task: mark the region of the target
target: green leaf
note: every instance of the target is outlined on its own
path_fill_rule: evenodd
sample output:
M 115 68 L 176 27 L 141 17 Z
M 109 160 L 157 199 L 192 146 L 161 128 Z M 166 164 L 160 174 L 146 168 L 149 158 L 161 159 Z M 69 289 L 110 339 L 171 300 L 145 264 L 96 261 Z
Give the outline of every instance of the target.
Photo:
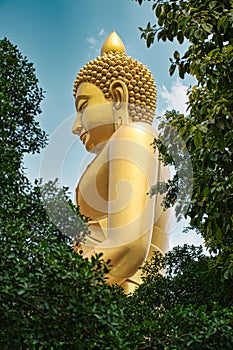
M 213 29 L 213 27 L 210 23 L 202 22 L 201 21 L 201 25 L 204 30 L 209 33 L 212 33 Z
M 25 289 L 21 289 L 19 290 L 18 291 L 18 295 L 21 295 L 26 293 L 26 290 Z
M 209 3 L 209 7 L 211 11 L 217 4 L 217 1 L 212 1 Z
M 202 137 L 200 132 L 195 132 L 194 137 L 194 143 L 196 148 L 202 147 Z
M 174 57 L 177 61 L 180 59 L 180 55 L 178 51 L 176 49 L 173 55 Z
M 204 133 L 207 133 L 208 131 L 208 127 L 206 123 L 205 122 L 201 124 L 199 124 L 197 128 Z
M 197 39 L 201 40 L 203 36 L 203 30 L 199 29 L 197 29 L 196 31 L 195 29 L 194 35 Z
M 178 31 L 177 35 L 177 39 L 180 44 L 182 44 L 184 40 L 184 35 L 182 31 Z
M 185 72 L 185 68 L 183 64 L 183 62 L 181 62 L 178 67 L 179 71 L 179 75 L 181 79 L 184 79 Z
M 176 64 L 172 64 L 169 69 L 169 73 L 171 77 L 174 73 L 176 68 Z
M 214 152 L 210 152 L 209 157 L 210 160 L 213 161 L 217 161 L 218 157 L 218 155 Z
M 162 5 L 160 4 L 159 3 L 156 7 L 155 13 L 157 18 L 160 16 L 162 9 Z

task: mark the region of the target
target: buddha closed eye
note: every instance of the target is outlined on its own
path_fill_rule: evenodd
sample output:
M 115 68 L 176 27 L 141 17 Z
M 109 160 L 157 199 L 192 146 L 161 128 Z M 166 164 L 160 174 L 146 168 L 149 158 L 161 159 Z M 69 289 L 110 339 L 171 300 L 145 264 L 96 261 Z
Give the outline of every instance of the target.
M 87 106 L 88 104 L 88 100 L 86 99 L 81 99 L 78 101 L 77 110 L 78 112 L 82 113 Z

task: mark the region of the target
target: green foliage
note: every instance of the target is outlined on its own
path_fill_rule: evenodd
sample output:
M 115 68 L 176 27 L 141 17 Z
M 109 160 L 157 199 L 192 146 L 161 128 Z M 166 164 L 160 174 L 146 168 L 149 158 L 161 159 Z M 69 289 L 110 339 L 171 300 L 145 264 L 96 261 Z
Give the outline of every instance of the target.
M 178 68 L 179 77 L 184 78 L 186 74 L 190 74 L 196 78 L 198 84 L 192 87 L 188 93 L 189 99 L 188 107 L 189 115 L 185 116 L 178 113 L 167 112 L 165 119 L 172 127 L 176 129 L 184 140 L 192 160 L 194 177 L 194 182 L 192 199 L 187 212 L 192 227 L 197 229 L 203 235 L 207 247 L 216 252 L 220 252 L 222 259 L 220 263 L 226 270 L 226 275 L 233 272 L 233 216 L 232 212 L 233 200 L 232 192 L 233 178 L 233 160 L 232 156 L 233 142 L 233 50 L 233 2 L 228 0 L 221 1 L 205 0 L 201 2 L 197 0 L 183 1 L 161 1 L 154 1 L 152 9 L 157 20 L 155 25 L 149 24 L 146 29 L 140 28 L 148 46 L 152 44 L 151 37 L 156 35 L 158 40 L 169 41 L 176 39 L 181 45 L 185 39 L 190 45 L 182 57 L 176 50 L 171 60 L 170 75 Z
M 157 310 L 154 314 L 153 321 L 142 320 L 141 325 L 135 326 L 133 330 L 131 326 L 128 335 L 132 339 L 138 339 L 131 342 L 131 349 L 144 350 L 150 350 L 154 349 L 165 350 L 183 349 L 202 350 L 224 349 L 231 350 L 233 345 L 232 329 L 233 313 L 233 307 L 221 308 L 216 304 L 211 312 L 207 311 L 205 306 L 197 307 L 190 305 L 184 307 L 181 305 L 177 306 L 169 312 L 165 312 L 162 310 Z
M 226 281 L 221 270 L 214 267 L 216 257 L 208 257 L 202 253 L 202 247 L 186 246 L 175 248 L 164 256 L 156 252 L 151 262 L 146 264 L 143 268 L 144 276 L 144 283 L 125 301 L 124 312 L 126 320 L 134 319 L 127 328 L 127 336 L 131 339 L 130 348 L 137 349 L 231 349 L 233 344 L 232 328 L 233 314 L 233 282 L 232 278 Z
M 0 128 L 1 141 L 4 141 L 5 148 L 14 150 L 20 153 L 34 153 L 39 151 L 45 144 L 46 140 L 45 133 L 40 129 L 39 124 L 34 118 L 41 112 L 40 105 L 43 98 L 43 91 L 38 86 L 38 82 L 33 65 L 24 58 L 17 48 L 13 45 L 6 38 L 0 41 L 0 60 L 1 64 L 0 75 Z
M 190 201 L 191 191 L 193 184 L 193 170 L 191 158 L 187 150 L 184 135 L 181 136 L 177 130 L 179 130 L 182 122 L 183 115 L 179 115 L 179 126 L 174 127 L 172 121 L 178 116 L 178 112 L 174 110 L 165 113 L 165 118 L 161 118 L 159 126 L 160 131 L 159 138 L 154 140 L 153 145 L 155 149 L 157 148 L 159 152 L 160 158 L 166 166 L 169 164 L 174 167 L 176 171 L 174 176 L 166 183 L 160 182 L 151 188 L 150 193 L 151 196 L 157 193 L 166 193 L 163 203 L 164 207 L 167 208 L 175 204 L 176 215 L 178 220 L 182 219 L 184 215 L 187 212 Z
M 104 279 L 109 267 L 101 259 L 101 255 L 94 257 L 89 261 L 73 251 L 71 236 L 87 233 L 86 225 L 78 211 L 68 198 L 67 189 L 59 189 L 56 182 L 50 182 L 42 188 L 38 181 L 33 188 L 25 176 L 22 167 L 23 153 L 36 152 L 46 143 L 46 137 L 35 118 L 40 111 L 39 105 L 43 97 L 33 67 L 7 39 L 3 39 L 0 43 L 1 70 L 0 75 L 1 97 L 0 182 L 0 257 L 0 348 L 4 350 L 23 349 L 111 349 L 122 348 L 118 330 L 122 313 L 116 302 L 115 294 Z M 57 213 L 56 227 L 48 213 L 51 208 Z
M 186 305 L 190 304 L 201 305 L 206 304 L 209 308 L 215 301 L 221 305 L 228 306 L 232 304 L 233 296 L 233 289 L 232 278 L 228 281 L 224 279 L 221 269 L 215 269 L 215 257 L 210 258 L 203 254 L 201 247 L 197 247 L 184 245 L 183 247 L 177 247 L 167 253 L 164 257 L 159 253 L 155 254 L 151 262 L 146 264 L 143 268 L 145 283 L 141 286 L 137 292 L 141 293 L 140 289 L 150 288 L 149 294 L 154 296 L 149 299 L 149 306 L 155 309 L 159 307 L 163 307 L 167 310 L 172 308 L 179 304 Z M 163 270 L 166 276 L 160 275 Z
M 101 262 L 100 257 L 96 257 L 89 262 L 69 248 L 68 242 L 60 241 L 54 233 L 47 233 L 46 238 L 40 233 L 27 235 L 28 230 L 23 228 L 23 222 L 20 227 L 14 227 L 14 235 L 10 236 L 8 231 L 7 244 L 1 243 L 1 294 L 1 311 L 0 315 L 1 333 L 0 343 L 2 349 L 85 349 L 102 348 L 114 349 L 118 344 L 117 328 L 121 314 L 116 305 L 114 295 L 104 280 L 104 276 L 108 268 Z M 111 345 L 107 346 L 111 338 Z M 19 240 L 15 240 L 17 234 Z

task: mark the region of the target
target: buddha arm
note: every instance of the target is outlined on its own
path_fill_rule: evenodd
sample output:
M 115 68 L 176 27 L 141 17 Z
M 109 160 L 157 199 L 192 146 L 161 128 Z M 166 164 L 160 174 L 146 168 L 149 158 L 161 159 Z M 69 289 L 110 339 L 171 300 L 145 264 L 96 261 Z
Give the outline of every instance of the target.
M 154 213 L 154 199 L 151 199 L 147 194 L 151 186 L 155 183 L 156 179 L 155 155 L 150 145 L 153 140 L 153 137 L 141 129 L 134 129 L 126 126 L 111 140 L 111 144 L 109 148 L 109 174 L 108 207 L 108 216 L 107 239 L 103 242 L 95 247 L 87 256 L 97 253 L 102 252 L 104 260 L 111 260 L 111 269 L 108 276 L 110 284 L 115 283 L 120 283 L 125 279 L 133 275 L 142 264 L 147 256 L 150 244 L 153 227 Z

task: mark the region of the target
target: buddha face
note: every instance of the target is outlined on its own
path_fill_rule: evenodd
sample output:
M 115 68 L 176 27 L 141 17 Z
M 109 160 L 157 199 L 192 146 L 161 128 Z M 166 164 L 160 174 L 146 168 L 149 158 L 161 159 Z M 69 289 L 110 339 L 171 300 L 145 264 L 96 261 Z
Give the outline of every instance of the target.
M 87 82 L 82 82 L 79 86 L 76 93 L 75 100 L 77 115 L 72 131 L 74 133 L 79 135 L 81 140 L 89 152 L 97 153 L 99 148 L 103 145 L 103 143 L 109 139 L 114 132 L 114 120 L 113 103 L 105 98 L 103 92 L 99 88 L 92 84 Z

